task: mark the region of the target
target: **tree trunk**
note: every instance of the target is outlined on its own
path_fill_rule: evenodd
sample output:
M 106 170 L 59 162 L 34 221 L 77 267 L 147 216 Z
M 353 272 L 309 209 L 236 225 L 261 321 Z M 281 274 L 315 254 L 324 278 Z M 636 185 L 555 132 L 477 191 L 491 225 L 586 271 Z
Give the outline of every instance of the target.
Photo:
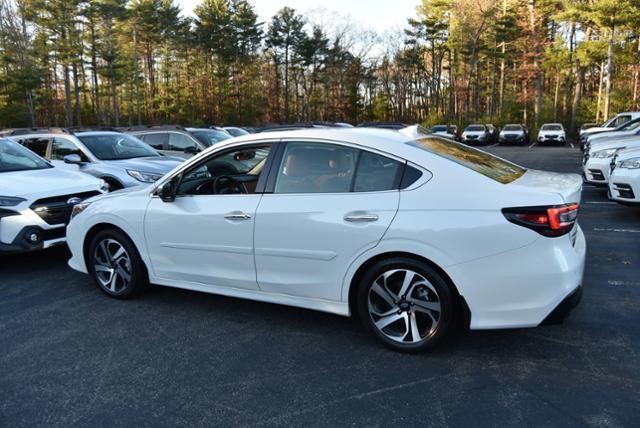
M 101 118 L 100 101 L 100 97 L 97 67 L 97 55 L 96 42 L 95 25 L 92 19 L 90 19 L 89 24 L 90 24 L 91 46 L 91 60 L 92 78 L 93 84 L 94 100 L 95 120 L 97 125 L 100 125 L 102 122 Z
M 73 116 L 72 109 L 71 92 L 70 73 L 69 66 L 66 62 L 63 66 L 64 81 L 65 103 L 65 125 L 68 129 L 73 126 Z
M 141 101 L 139 71 L 139 64 L 137 41 L 137 26 L 134 22 L 133 33 L 133 37 L 134 71 L 135 75 L 134 77 L 135 83 L 136 105 L 136 124 L 140 126 L 142 122 L 141 117 Z
M 558 108 L 559 97 L 560 81 L 560 74 L 559 72 L 556 76 L 554 95 L 554 112 L 553 114 L 554 118 L 554 122 L 557 122 Z
M 611 32 L 608 45 L 607 62 L 606 72 L 607 76 L 605 88 L 605 92 L 604 115 L 603 120 L 606 121 L 609 119 L 610 111 L 610 106 L 612 83 L 613 76 L 614 46 L 615 28 L 612 24 Z
M 285 45 L 285 62 L 284 67 L 285 65 L 284 80 L 284 110 L 285 122 L 289 124 L 289 77 L 288 79 L 289 71 L 289 45 Z
M 605 66 L 604 62 L 601 62 L 600 66 L 599 79 L 598 91 L 597 95 L 596 114 L 595 121 L 596 123 L 600 123 L 601 104 L 602 98 L 602 89 L 604 78 L 604 70 Z
M 74 107 L 76 119 L 76 126 L 81 126 L 81 116 L 80 95 L 79 80 L 77 63 L 74 62 L 72 66 L 73 79 L 74 85 L 74 89 L 75 105 Z

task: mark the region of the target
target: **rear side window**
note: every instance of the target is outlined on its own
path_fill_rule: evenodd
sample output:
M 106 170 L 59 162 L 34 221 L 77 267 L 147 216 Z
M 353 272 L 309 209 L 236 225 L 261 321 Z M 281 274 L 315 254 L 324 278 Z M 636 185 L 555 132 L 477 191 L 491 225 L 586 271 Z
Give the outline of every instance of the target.
M 146 143 L 158 150 L 164 150 L 168 141 L 168 133 L 154 133 L 152 134 L 140 135 L 139 137 Z
M 356 192 L 365 192 L 384 191 L 397 189 L 402 176 L 403 164 L 383 156 L 368 152 L 363 151 L 360 156 L 353 191 Z
M 40 156 L 44 158 L 48 157 L 50 153 L 48 154 L 49 144 L 53 142 L 53 138 L 31 138 L 25 139 L 18 140 L 18 143 Z
M 416 140 L 408 143 L 408 144 L 452 161 L 503 184 L 511 183 L 521 177 L 526 171 L 526 169 L 507 161 L 482 151 L 474 149 L 465 145 L 448 141 L 445 142 L 435 138 L 423 138 Z

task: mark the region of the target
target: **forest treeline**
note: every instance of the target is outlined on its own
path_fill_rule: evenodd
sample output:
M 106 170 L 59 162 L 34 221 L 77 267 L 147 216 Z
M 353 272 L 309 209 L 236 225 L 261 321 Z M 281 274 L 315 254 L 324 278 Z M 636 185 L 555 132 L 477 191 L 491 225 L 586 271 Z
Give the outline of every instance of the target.
M 640 37 L 640 0 L 424 0 L 417 4 L 415 16 L 408 17 L 406 28 L 380 35 L 341 19 L 314 19 L 286 6 L 267 22 L 260 22 L 251 0 L 203 0 L 189 17 L 171 0 L 0 0 L 0 127 L 35 126 L 130 125 L 142 123 L 223 124 L 249 125 L 306 121 L 396 121 L 425 123 L 518 122 L 533 126 L 556 120 L 575 130 L 582 122 L 600 122 L 617 111 L 639 109 Z

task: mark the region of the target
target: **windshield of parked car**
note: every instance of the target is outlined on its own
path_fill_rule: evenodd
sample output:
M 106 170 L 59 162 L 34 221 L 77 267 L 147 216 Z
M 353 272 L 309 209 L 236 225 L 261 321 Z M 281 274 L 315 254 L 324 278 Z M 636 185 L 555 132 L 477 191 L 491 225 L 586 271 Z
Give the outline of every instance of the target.
M 483 151 L 478 150 L 462 144 L 437 138 L 422 138 L 409 143 L 411 145 L 452 161 L 490 178 L 503 184 L 511 183 L 526 173 L 526 169 Z
M 250 133 L 245 130 L 240 128 L 224 128 L 226 132 L 227 132 L 233 136 L 233 137 L 237 137 L 247 135 Z
M 212 146 L 220 142 L 232 138 L 229 134 L 225 132 L 216 130 L 207 129 L 205 130 L 192 131 L 191 134 L 207 147 Z
M 4 139 L 0 139 L 0 173 L 7 172 L 44 169 L 53 167 L 50 164 L 29 150 L 19 144 L 9 140 Z
M 520 125 L 506 125 L 505 127 L 504 125 L 503 131 L 523 131 L 523 127 Z
M 154 157 L 161 156 L 159 152 L 137 138 L 127 134 L 114 134 L 84 135 L 77 136 L 84 144 L 99 160 L 119 160 L 146 157 Z
M 466 131 L 478 132 L 479 131 L 485 131 L 485 127 L 481 125 L 471 125 L 466 128 Z
M 445 125 L 437 125 L 432 127 L 432 132 L 448 132 L 448 127 Z
M 630 121 L 623 124 L 616 128 L 617 131 L 628 131 L 637 129 L 640 125 L 640 119 L 635 119 L 637 120 Z
M 563 127 L 561 125 L 557 124 L 547 124 L 542 126 L 541 130 L 548 131 L 562 131 L 563 129 Z

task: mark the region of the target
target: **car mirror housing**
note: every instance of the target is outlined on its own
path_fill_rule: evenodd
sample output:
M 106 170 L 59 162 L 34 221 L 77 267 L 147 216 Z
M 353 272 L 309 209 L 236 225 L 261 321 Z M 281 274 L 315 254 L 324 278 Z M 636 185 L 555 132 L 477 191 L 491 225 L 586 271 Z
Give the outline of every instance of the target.
M 196 154 L 200 152 L 200 149 L 194 146 L 191 146 L 184 149 L 184 153 L 189 154 Z
M 170 203 L 175 201 L 178 188 L 180 180 L 176 176 L 174 178 L 166 182 L 161 186 L 157 192 L 157 194 L 163 202 Z
M 63 159 L 64 163 L 69 164 L 79 164 L 83 163 L 81 158 L 80 155 L 76 154 L 71 154 L 63 157 Z

